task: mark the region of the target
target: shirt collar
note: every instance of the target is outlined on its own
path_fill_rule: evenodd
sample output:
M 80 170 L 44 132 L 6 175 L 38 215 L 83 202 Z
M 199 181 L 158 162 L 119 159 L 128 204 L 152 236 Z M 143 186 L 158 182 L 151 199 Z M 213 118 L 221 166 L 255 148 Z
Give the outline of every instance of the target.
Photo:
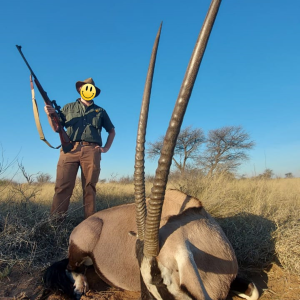
M 77 101 L 82 105 L 86 107 L 90 107 L 94 104 L 94 101 L 93 100 L 89 101 L 92 102 L 87 106 L 81 101 L 81 98 L 78 98 Z

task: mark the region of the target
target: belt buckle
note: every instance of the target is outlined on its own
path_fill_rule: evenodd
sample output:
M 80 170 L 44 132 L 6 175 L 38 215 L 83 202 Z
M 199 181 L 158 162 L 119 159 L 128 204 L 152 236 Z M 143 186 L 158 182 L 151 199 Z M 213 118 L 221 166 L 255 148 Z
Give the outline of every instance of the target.
M 85 146 L 89 146 L 93 144 L 93 143 L 85 141 L 80 141 L 80 144 L 83 148 Z

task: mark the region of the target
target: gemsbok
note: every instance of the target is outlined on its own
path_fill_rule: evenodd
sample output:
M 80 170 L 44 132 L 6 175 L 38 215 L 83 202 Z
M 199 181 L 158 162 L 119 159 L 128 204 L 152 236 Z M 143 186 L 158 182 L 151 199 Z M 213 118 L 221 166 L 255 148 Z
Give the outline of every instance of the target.
M 206 211 L 199 200 L 176 190 L 166 190 L 167 181 L 177 138 L 198 71 L 221 0 L 212 0 L 187 69 L 164 140 L 150 198 L 146 202 L 144 171 L 144 148 L 149 105 L 156 56 L 161 30 L 160 26 L 153 48 L 147 75 L 138 128 L 135 161 L 135 203 L 118 206 L 100 211 L 80 223 L 71 233 L 69 241 L 68 258 L 49 267 L 44 274 L 44 281 L 46 288 L 63 290 L 79 299 L 88 289 L 88 283 L 86 277 L 78 271 L 81 265 L 93 265 L 96 272 L 101 279 L 111 286 L 130 291 L 140 291 L 142 300 L 192 300 L 209 300 L 226 299 L 230 289 L 243 298 L 254 300 L 259 299 L 259 293 L 254 283 L 237 277 L 238 271 L 237 261 L 233 248 L 219 225 Z

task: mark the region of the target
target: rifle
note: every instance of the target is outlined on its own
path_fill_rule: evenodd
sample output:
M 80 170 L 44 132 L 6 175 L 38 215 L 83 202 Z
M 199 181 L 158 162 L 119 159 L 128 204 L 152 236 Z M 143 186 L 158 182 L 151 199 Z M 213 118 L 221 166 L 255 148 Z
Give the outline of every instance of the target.
M 56 112 L 51 114 L 50 116 L 54 124 L 55 130 L 55 132 L 59 133 L 62 149 L 64 153 L 70 152 L 73 147 L 73 145 L 64 129 L 60 122 L 58 114 L 61 114 L 60 108 L 57 104 L 55 100 L 51 101 L 48 96 L 47 94 L 41 85 L 33 71 L 28 63 L 21 50 L 21 46 L 16 45 L 17 48 L 26 64 L 30 71 L 31 75 L 34 79 L 34 81 L 46 105 L 51 105 L 54 109 L 55 107 Z M 30 78 L 31 83 L 30 81 L 32 92 L 33 90 L 33 83 L 31 77 Z

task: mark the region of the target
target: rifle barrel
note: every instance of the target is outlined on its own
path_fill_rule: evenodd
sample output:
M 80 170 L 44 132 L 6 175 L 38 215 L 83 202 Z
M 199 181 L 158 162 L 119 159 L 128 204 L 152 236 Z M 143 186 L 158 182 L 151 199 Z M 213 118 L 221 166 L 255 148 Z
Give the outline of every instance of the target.
M 50 116 L 53 118 L 56 128 L 56 132 L 59 133 L 60 138 L 63 151 L 66 153 L 70 151 L 73 147 L 73 145 L 70 140 L 67 134 L 60 123 L 59 118 L 56 112 Z M 24 61 L 29 69 L 37 87 L 46 105 L 51 105 L 53 108 L 53 104 L 52 102 L 49 98 L 47 94 L 42 87 L 34 73 L 26 59 L 21 50 L 21 46 L 17 45 L 16 46 Z M 33 84 L 31 76 L 30 79 L 31 88 L 33 91 Z M 58 107 L 56 103 L 55 104 L 55 108 L 57 108 Z
M 17 48 L 22 57 L 30 71 L 33 77 L 37 80 L 37 78 L 30 66 L 21 50 L 22 46 L 18 45 L 16 45 Z

